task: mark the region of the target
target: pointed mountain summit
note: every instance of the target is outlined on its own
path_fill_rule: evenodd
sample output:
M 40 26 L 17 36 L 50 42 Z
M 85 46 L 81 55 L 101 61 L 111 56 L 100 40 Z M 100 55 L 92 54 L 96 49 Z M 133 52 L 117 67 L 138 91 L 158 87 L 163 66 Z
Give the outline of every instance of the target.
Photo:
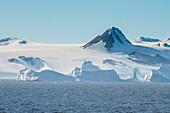
M 132 45 L 131 43 L 119 29 L 114 27 L 112 27 L 110 28 L 104 32 L 105 33 L 99 35 L 91 41 L 83 46 L 84 49 L 89 47 L 93 45 L 97 45 L 98 43 L 102 42 L 105 48 L 107 48 L 107 50 L 112 50 L 110 49 L 118 46 L 121 45 Z

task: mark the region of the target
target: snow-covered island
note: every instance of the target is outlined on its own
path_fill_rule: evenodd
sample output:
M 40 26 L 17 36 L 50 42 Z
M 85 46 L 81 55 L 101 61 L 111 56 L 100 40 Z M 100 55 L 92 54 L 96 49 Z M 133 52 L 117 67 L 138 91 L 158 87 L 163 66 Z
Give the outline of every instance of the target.
M 154 39 L 147 37 L 140 37 L 135 40 L 131 42 L 125 36 L 119 28 L 111 27 L 102 34 L 101 34 L 96 37 L 91 41 L 85 44 L 45 44 L 30 42 L 25 40 L 14 38 L 8 37 L 10 38 L 0 39 L 0 79 L 14 78 L 18 81 L 45 81 L 68 82 L 170 82 L 170 42 L 169 38 L 164 40 Z

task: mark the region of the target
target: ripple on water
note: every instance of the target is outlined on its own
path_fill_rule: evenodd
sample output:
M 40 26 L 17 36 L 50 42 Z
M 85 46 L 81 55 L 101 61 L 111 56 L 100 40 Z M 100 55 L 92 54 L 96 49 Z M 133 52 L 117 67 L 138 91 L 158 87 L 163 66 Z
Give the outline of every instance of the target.
M 170 112 L 170 84 L 158 83 L 87 83 L 79 82 L 75 83 L 43 82 L 18 82 L 10 80 L 1 80 L 0 85 L 0 112 L 83 112 L 98 112 L 96 113 L 105 112 L 164 112 Z

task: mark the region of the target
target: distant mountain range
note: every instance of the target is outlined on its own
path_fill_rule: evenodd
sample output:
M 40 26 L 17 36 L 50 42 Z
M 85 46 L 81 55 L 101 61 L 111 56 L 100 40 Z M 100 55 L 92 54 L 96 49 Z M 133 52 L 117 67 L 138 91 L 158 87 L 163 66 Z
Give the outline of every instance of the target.
M 140 37 L 138 38 L 132 42 L 134 44 L 146 46 L 145 45 L 149 46 L 147 45 L 154 46 L 161 47 L 159 46 L 164 47 L 170 47 L 170 38 L 164 39 L 166 40 L 155 39 L 147 37 L 148 38 L 142 37 Z
M 141 37 L 131 42 L 127 39 L 123 33 L 117 27 L 112 27 L 108 29 L 103 33 L 99 35 L 86 44 L 43 44 L 31 42 L 24 40 L 10 37 L 0 40 L 0 79 L 5 77 L 7 78 L 15 76 L 17 80 L 30 81 L 36 80 L 45 81 L 68 81 L 101 82 L 170 82 L 170 38 L 163 40 Z

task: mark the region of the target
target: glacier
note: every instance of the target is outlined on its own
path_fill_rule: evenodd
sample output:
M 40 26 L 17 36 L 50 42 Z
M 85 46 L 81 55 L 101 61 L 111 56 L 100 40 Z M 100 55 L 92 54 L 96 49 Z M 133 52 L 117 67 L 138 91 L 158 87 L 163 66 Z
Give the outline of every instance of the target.
M 169 82 L 168 76 L 169 70 L 162 65 L 168 65 L 170 60 L 170 48 L 167 46 L 170 45 L 170 39 L 158 40 L 147 38 L 147 41 L 142 39 L 138 42 L 132 41 L 131 43 L 119 28 L 111 27 L 101 34 L 96 37 L 91 41 L 85 44 L 49 44 L 37 43 L 15 38 L 6 38 L 0 40 L 0 79 L 4 79 L 5 77 L 9 79 L 16 79 L 20 80 L 22 79 L 26 81 L 35 80 L 38 76 L 37 80 L 48 81 L 82 81 L 113 82 L 117 81 L 122 82 L 134 79 L 129 81 L 144 82 Z M 17 72 L 19 76 L 17 76 Z

